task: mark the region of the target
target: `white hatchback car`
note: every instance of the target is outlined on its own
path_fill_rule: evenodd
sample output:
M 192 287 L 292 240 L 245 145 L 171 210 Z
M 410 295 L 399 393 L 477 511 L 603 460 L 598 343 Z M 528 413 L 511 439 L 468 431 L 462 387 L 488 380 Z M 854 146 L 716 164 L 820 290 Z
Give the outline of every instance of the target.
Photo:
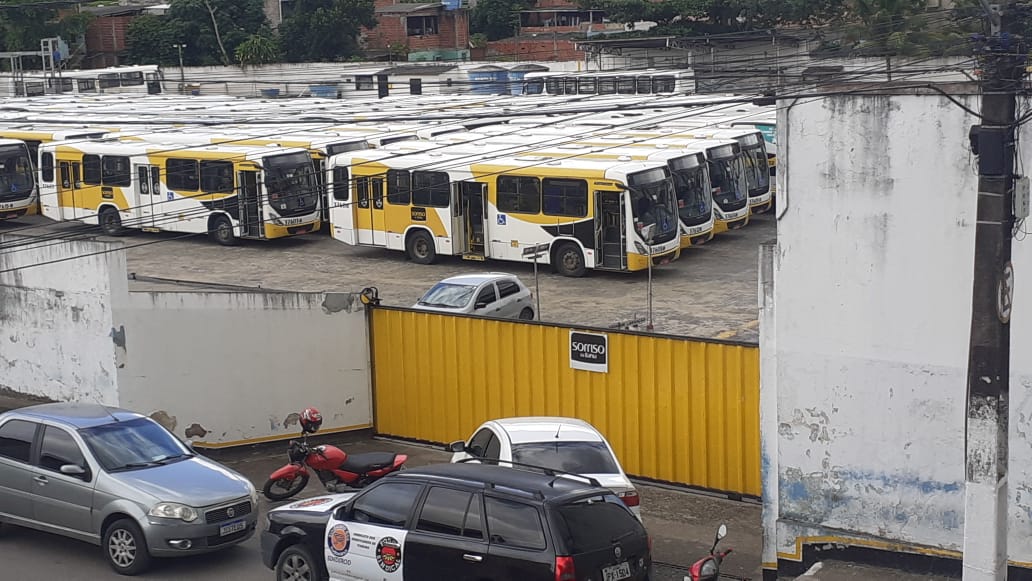
M 427 291 L 412 308 L 423 310 L 450 313 L 479 315 L 491 317 L 533 320 L 535 316 L 532 304 L 532 293 L 520 279 L 512 274 L 491 272 L 491 273 L 461 275 L 442 280 Z
M 559 417 L 514 417 L 487 421 L 480 426 L 467 441 L 455 441 L 447 447 L 453 454 L 452 463 L 475 457 L 494 459 L 504 466 L 506 461 L 554 469 L 593 478 L 616 494 L 640 520 L 640 498 L 636 489 L 624 472 L 611 446 L 601 433 L 590 424 L 580 419 Z

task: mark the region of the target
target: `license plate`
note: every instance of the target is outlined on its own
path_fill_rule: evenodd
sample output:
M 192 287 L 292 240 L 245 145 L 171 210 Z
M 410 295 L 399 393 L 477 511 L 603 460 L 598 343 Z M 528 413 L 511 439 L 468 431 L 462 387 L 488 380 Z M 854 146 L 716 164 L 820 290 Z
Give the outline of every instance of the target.
M 246 529 L 246 520 L 239 520 L 221 526 L 219 530 L 219 536 L 227 536 L 242 531 Z
M 604 568 L 602 571 L 603 575 L 603 581 L 617 581 L 631 577 L 631 572 L 629 563 L 625 562 L 614 566 Z

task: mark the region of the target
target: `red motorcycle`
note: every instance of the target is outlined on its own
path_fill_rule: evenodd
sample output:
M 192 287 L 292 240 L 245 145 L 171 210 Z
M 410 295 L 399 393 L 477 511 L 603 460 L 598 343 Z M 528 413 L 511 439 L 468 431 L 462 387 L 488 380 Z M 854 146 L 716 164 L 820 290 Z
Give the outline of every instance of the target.
M 350 455 L 332 445 L 309 446 L 306 435 L 315 433 L 321 425 L 322 417 L 315 408 L 308 408 L 302 412 L 299 420 L 302 430 L 302 440 L 290 440 L 288 447 L 289 463 L 272 473 L 263 488 L 263 493 L 269 500 L 278 501 L 292 497 L 306 487 L 310 477 L 308 468 L 312 468 L 329 493 L 347 492 L 362 488 L 388 474 L 402 469 L 408 455 L 378 452 Z
M 716 535 L 714 543 L 709 555 L 692 564 L 689 570 L 688 575 L 684 577 L 684 581 L 716 581 L 720 575 L 720 566 L 724 558 L 732 552 L 731 547 L 718 553 L 716 551 L 717 544 L 727 535 L 727 528 L 725 524 L 721 524 Z

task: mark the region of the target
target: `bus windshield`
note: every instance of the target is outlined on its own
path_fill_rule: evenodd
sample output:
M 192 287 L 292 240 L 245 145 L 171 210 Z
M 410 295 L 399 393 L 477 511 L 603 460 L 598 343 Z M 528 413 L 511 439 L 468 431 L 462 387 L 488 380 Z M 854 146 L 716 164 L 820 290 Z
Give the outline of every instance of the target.
M 750 195 L 760 195 L 769 191 L 770 178 L 768 158 L 764 149 L 761 145 L 757 145 L 743 150 L 746 170 L 746 178 Z
M 734 157 L 710 161 L 711 167 L 710 173 L 713 201 L 721 205 L 733 205 L 745 201 L 747 197 L 747 186 L 745 178 L 745 167 L 742 154 Z
M 27 147 L 20 144 L 0 145 L 0 201 L 9 201 L 27 198 L 34 190 L 35 181 Z
M 675 171 L 673 175 L 674 186 L 677 197 L 679 217 L 683 223 L 690 226 L 699 224 L 709 219 L 712 211 L 712 196 L 707 184 L 705 170 L 702 166 L 697 168 Z
M 312 213 L 318 208 L 319 194 L 319 187 L 315 170 L 311 157 L 306 153 L 293 153 L 271 156 L 265 159 L 266 183 L 269 205 L 283 217 L 295 216 Z
M 652 239 L 653 244 L 663 243 L 673 239 L 678 234 L 678 222 L 676 216 L 677 204 L 673 186 L 664 169 L 658 168 L 628 175 L 628 181 L 635 229 L 640 236 L 645 225 L 655 224 Z

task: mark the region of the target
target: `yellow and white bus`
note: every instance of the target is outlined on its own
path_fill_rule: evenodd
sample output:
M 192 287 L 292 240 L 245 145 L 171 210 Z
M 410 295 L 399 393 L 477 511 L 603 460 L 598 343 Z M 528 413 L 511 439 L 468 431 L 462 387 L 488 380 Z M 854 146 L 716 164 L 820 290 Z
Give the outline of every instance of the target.
M 0 221 L 17 218 L 35 210 L 38 194 L 35 167 L 29 148 L 24 141 L 12 139 L 0 139 Z
M 564 276 L 582 276 L 586 270 L 638 271 L 669 262 L 680 257 L 680 245 L 676 201 L 669 170 L 663 162 L 572 159 L 527 156 L 457 155 L 414 153 L 405 155 L 383 150 L 371 150 L 331 156 L 327 167 L 333 177 L 329 187 L 333 204 L 330 213 L 332 237 L 349 244 L 375 246 L 404 251 L 414 263 L 431 264 L 441 255 L 456 255 L 473 260 L 493 259 L 531 262 L 539 252 L 538 262 L 551 265 Z
M 44 215 L 59 221 L 78 220 L 88 224 L 98 224 L 107 235 L 118 235 L 129 229 L 210 234 L 219 244 L 232 245 L 238 238 L 270 239 L 312 232 L 320 227 L 320 194 L 311 155 L 301 148 L 250 147 L 218 145 L 196 147 L 116 140 L 112 141 L 80 141 L 47 143 L 40 146 L 40 195 Z

